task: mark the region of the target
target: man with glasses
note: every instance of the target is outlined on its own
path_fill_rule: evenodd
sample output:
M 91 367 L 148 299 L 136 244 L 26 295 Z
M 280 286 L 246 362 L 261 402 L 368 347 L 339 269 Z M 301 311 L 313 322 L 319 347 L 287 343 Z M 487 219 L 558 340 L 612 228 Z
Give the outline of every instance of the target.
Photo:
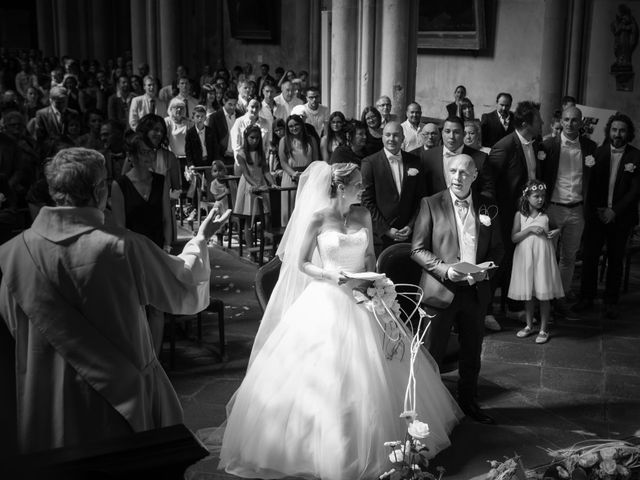
M 391 99 L 387 96 L 381 96 L 376 103 L 376 107 L 380 113 L 382 118 L 381 127 L 382 129 L 388 122 L 395 121 L 397 118 L 395 114 L 391 114 L 391 106 L 392 108 Z

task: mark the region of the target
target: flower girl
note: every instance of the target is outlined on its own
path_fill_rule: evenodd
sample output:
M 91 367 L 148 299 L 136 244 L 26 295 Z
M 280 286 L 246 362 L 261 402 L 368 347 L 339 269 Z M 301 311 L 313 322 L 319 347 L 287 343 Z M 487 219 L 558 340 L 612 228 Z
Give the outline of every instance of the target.
M 541 344 L 546 342 L 549 338 L 548 326 L 550 314 L 550 300 L 564 296 L 560 275 L 552 239 L 557 236 L 558 230 L 549 230 L 549 218 L 544 212 L 546 208 L 546 184 L 537 180 L 531 180 L 525 185 L 520 202 L 519 211 L 515 215 L 511 238 L 516 245 L 513 260 L 513 266 L 508 294 L 509 298 L 525 301 L 526 327 L 516 333 L 519 338 L 527 337 L 533 333 L 534 311 L 534 299 L 538 299 L 540 305 L 541 327 L 536 338 L 536 343 Z

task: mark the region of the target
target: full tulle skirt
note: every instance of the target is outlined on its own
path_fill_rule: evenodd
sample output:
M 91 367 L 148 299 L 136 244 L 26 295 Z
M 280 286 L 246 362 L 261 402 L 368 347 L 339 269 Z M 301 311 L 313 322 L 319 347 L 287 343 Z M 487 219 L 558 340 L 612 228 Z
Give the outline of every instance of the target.
M 287 476 L 330 479 L 376 478 L 390 467 L 385 441 L 404 440 L 407 424 L 401 415 L 409 372 L 409 339 L 404 340 L 405 349 L 389 360 L 384 353 L 381 330 L 372 314 L 362 305 L 356 304 L 348 289 L 325 281 L 313 281 L 289 309 L 249 368 L 245 378 L 237 392 L 225 427 L 220 457 L 220 468 L 238 476 L 252 478 L 281 478 Z M 448 434 L 461 416 L 456 403 L 443 385 L 433 359 L 422 350 L 416 362 L 417 397 L 416 408 L 420 421 L 428 423 L 431 434 L 422 441 L 429 447 L 431 457 L 450 444 Z

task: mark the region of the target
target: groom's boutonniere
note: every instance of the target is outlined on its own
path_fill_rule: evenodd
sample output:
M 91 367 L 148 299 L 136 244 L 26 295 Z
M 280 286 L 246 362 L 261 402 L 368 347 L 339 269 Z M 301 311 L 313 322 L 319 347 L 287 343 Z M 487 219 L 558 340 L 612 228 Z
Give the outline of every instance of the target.
M 542 150 L 540 150 L 537 155 L 537 159 L 541 161 L 544 161 L 546 158 L 546 153 Z
M 630 162 L 631 163 L 626 163 L 624 166 L 624 171 L 627 172 L 633 173 L 635 171 L 636 167 L 636 165 Z
M 414 168 L 409 168 L 407 171 L 407 175 L 410 176 L 414 176 L 418 175 L 419 172 L 418 169 Z
M 593 167 L 595 164 L 595 160 L 593 156 L 594 155 L 587 155 L 585 158 L 585 166 L 589 168 Z

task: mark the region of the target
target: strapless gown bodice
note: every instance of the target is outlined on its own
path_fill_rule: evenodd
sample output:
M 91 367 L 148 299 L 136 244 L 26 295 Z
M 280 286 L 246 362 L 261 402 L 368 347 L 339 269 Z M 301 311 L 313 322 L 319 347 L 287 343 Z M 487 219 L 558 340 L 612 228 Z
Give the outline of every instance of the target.
M 367 230 L 364 227 L 357 231 L 345 233 L 333 230 L 322 232 L 317 238 L 318 252 L 323 264 L 324 268 L 332 270 L 354 272 L 359 272 L 365 270 L 364 261 L 365 255 L 368 244 Z

